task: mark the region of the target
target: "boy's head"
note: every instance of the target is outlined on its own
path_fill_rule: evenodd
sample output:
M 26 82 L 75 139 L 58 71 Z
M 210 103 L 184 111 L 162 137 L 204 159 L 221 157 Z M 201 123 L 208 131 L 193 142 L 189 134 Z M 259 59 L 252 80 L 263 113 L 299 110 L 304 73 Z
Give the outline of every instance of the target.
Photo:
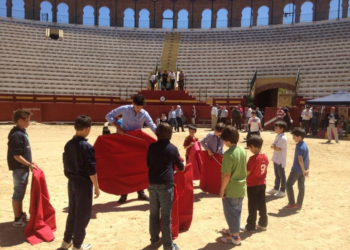
M 192 136 L 192 138 L 195 134 L 197 130 L 197 128 L 193 126 L 189 125 L 191 126 L 188 126 L 190 136 Z
M 145 97 L 142 95 L 135 95 L 133 99 L 134 109 L 135 113 L 136 113 L 140 112 L 143 107 L 146 103 Z
M 81 115 L 77 117 L 74 124 L 74 127 L 77 133 L 79 133 L 81 136 L 85 137 L 89 135 L 92 124 L 92 122 L 91 118 L 87 115 Z
M 216 136 L 220 136 L 221 133 L 226 126 L 224 126 L 226 125 L 222 123 L 218 123 L 218 125 L 217 123 L 214 129 L 214 133 Z
M 282 121 L 277 121 L 274 125 L 274 131 L 278 134 L 284 133 L 284 132 L 287 127 L 287 126 L 286 122 Z
M 173 131 L 171 126 L 167 123 L 160 123 L 157 128 L 156 131 L 156 135 L 158 139 L 158 140 L 163 139 L 171 140 L 172 135 Z
M 13 113 L 12 119 L 14 123 L 18 126 L 22 128 L 27 128 L 30 124 L 30 117 L 32 114 L 29 110 L 17 109 L 19 110 L 15 110 Z
M 254 119 L 256 117 L 256 113 L 257 113 L 254 109 L 251 114 Z
M 228 126 L 224 128 L 221 133 L 221 136 L 220 136 L 226 146 L 231 146 L 233 144 L 237 144 L 237 143 L 239 139 L 239 134 L 236 128 L 231 126 Z M 230 145 L 227 145 L 228 144 Z
M 259 154 L 261 150 L 263 144 L 263 140 L 260 136 L 256 135 L 252 135 L 247 141 L 247 145 L 250 150 L 253 154 Z
M 292 132 L 291 133 L 293 136 L 293 140 L 298 143 L 299 142 L 303 140 L 305 138 L 306 134 L 304 129 L 300 128 L 294 128 Z

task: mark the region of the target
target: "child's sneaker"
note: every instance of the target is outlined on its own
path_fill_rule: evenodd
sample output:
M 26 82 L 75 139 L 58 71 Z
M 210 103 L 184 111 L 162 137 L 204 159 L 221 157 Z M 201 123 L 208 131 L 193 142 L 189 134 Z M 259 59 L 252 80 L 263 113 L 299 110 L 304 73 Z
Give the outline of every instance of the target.
M 267 229 L 267 227 L 260 226 L 259 224 L 256 225 L 257 229 L 259 229 L 263 231 L 266 231 Z
M 60 249 L 65 249 L 65 250 L 70 248 L 72 246 L 72 242 L 68 243 L 64 241 L 63 241 L 61 245 Z
M 171 249 L 172 250 L 180 250 L 180 248 L 181 247 L 177 246 L 174 242 L 173 245 Z
M 73 247 L 73 250 L 89 250 L 93 247 L 89 244 L 83 244 L 83 246 L 82 244 L 80 248 L 77 248 Z
M 279 190 L 275 190 L 274 188 L 266 192 L 269 194 L 273 195 L 279 192 L 277 191 Z
M 251 232 L 251 233 L 255 232 L 255 228 L 254 230 L 250 230 L 246 229 L 246 226 L 241 226 L 240 229 L 240 231 L 247 232 Z
M 232 237 L 229 238 L 223 237 L 222 236 L 221 241 L 228 244 L 232 244 L 237 246 L 241 245 L 241 238 L 239 237 L 236 239 L 235 239 Z
M 22 216 L 18 221 L 14 221 L 13 224 L 13 226 L 18 227 L 26 227 L 28 223 L 24 220 L 23 220 Z
M 28 222 L 29 220 L 29 216 L 25 213 L 27 212 L 22 212 L 22 216 L 21 217 L 24 221 Z
M 289 204 L 285 206 L 281 209 L 286 210 L 300 210 L 301 208 L 299 205 L 295 204 Z
M 285 192 L 279 191 L 275 194 L 274 195 L 275 197 L 282 198 L 286 196 Z

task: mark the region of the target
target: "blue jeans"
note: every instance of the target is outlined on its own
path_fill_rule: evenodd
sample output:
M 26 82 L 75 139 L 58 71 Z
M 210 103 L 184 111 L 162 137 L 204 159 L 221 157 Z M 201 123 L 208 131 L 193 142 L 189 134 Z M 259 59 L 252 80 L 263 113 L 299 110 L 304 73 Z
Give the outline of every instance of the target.
M 25 195 L 27 184 L 28 183 L 29 169 L 27 168 L 23 168 L 19 169 L 14 169 L 12 174 L 13 176 L 14 192 L 12 198 L 13 200 L 18 201 L 22 201 Z
M 174 185 L 154 184 L 149 184 L 148 191 L 149 191 L 150 207 L 150 224 L 149 229 L 151 237 L 151 242 L 156 242 L 159 240 L 160 226 L 160 217 L 161 219 L 163 249 L 172 249 L 173 245 L 171 227 L 171 214 L 173 202 L 174 194 Z
M 222 199 L 225 218 L 229 227 L 230 232 L 231 234 L 240 232 L 240 224 L 242 207 L 243 197 L 239 197 L 241 198 L 226 198 Z
M 301 173 L 297 173 L 291 172 L 288 178 L 287 185 L 287 193 L 289 204 L 293 205 L 296 204 L 300 206 L 302 206 L 305 192 L 305 176 Z M 298 182 L 298 187 L 299 191 L 297 199 L 297 203 L 295 203 L 295 200 L 293 186 L 297 180 Z
M 279 190 L 283 192 L 285 192 L 286 186 L 286 180 L 285 169 L 281 166 L 283 165 L 274 163 L 275 180 L 275 184 L 274 188 L 275 190 Z

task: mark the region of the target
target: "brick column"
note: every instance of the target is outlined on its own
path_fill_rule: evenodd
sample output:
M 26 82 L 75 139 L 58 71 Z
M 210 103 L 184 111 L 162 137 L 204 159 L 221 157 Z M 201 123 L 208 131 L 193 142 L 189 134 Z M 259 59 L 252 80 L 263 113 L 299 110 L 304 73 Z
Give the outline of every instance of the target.
M 348 16 L 349 3 L 348 0 L 343 0 L 342 9 L 342 18 L 347 18 Z
M 12 17 L 12 0 L 7 0 L 7 17 Z

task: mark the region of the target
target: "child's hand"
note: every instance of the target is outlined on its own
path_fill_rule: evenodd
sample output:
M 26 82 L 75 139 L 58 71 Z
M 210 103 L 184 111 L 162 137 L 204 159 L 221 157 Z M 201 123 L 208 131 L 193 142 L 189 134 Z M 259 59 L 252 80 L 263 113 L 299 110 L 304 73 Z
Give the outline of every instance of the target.
M 29 170 L 32 172 L 34 168 L 36 170 L 38 169 L 34 166 L 36 165 L 33 161 L 32 163 L 28 165 Z
M 213 156 L 214 154 L 210 151 L 212 150 L 208 150 L 208 154 L 209 156 Z
M 305 177 L 309 177 L 309 170 L 305 170 L 307 171 L 303 171 L 305 172 L 303 173 Z
M 95 187 L 95 198 L 94 196 L 95 199 L 99 197 L 100 193 L 100 190 L 98 186 L 96 189 Z
M 275 147 L 275 145 L 271 145 L 271 147 L 269 148 L 274 149 Z
M 223 199 L 225 198 L 225 190 L 221 190 L 220 188 L 219 196 Z

